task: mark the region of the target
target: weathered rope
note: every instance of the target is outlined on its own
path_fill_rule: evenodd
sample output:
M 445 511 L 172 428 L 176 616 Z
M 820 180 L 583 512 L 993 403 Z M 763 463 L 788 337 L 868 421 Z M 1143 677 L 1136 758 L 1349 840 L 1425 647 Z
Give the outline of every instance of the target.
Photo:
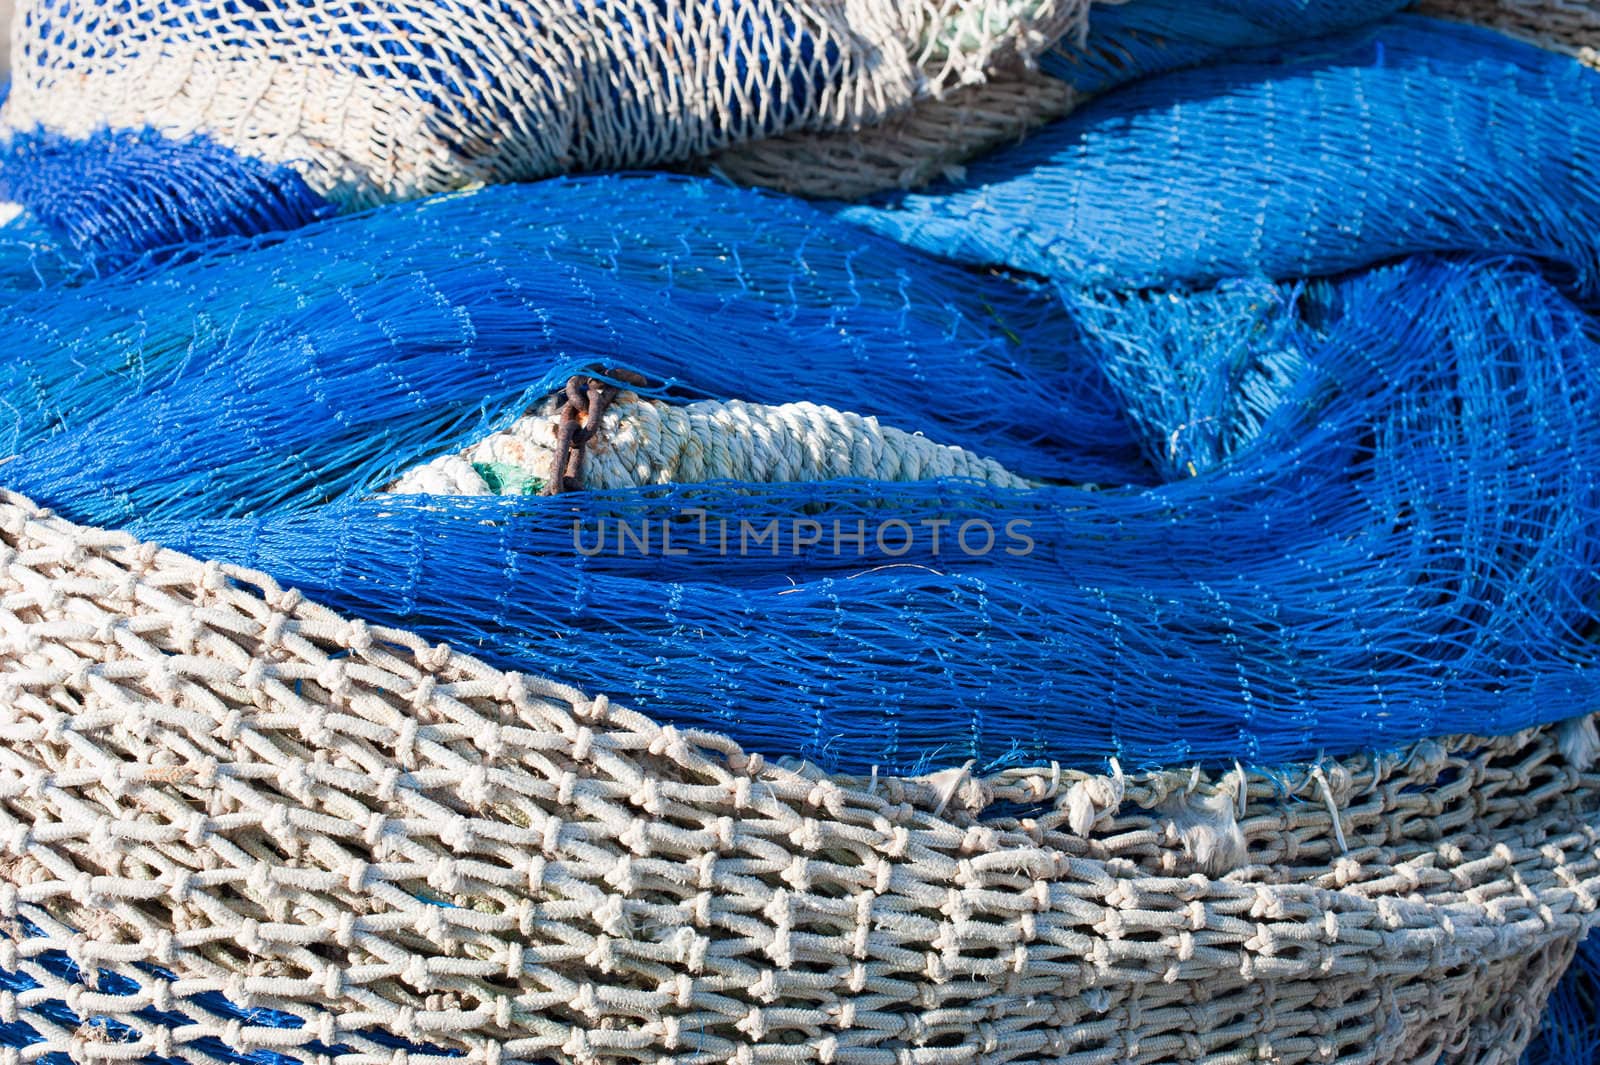
M 1273 1059 L 1280 1062 L 1512 1061 L 1600 900 L 1600 776 L 1565 757 L 1555 729 L 1423 743 L 1405 752 L 1272 774 L 1010 772 L 999 779 L 851 780 L 772 765 L 713 734 L 679 731 L 552 681 L 508 674 L 405 633 L 346 620 L 257 575 L 67 523 L 13 495 L 0 502 L 0 864 L 0 965 L 38 982 L 35 990 L 0 993 L 0 1014 L 26 1017 L 42 1038 L 26 1058 L 58 1049 L 81 1061 L 267 1050 L 352 1065 L 463 1061 L 838 1063 Z M 40 1008 L 64 999 L 81 1024 Z M 53 953 L 96 978 L 77 983 Z M 226 1015 L 210 992 L 247 1012 Z
M 647 399 L 594 378 L 579 375 L 535 413 L 453 455 L 445 455 L 406 473 L 387 490 L 394 492 L 460 495 L 551 493 L 583 487 L 609 489 L 718 480 L 782 483 L 855 477 L 900 482 L 961 477 L 1003 487 L 1022 488 L 1035 484 L 974 453 L 880 424 L 879 420 L 810 403 L 764 405 L 733 401 L 707 401 L 679 404 Z

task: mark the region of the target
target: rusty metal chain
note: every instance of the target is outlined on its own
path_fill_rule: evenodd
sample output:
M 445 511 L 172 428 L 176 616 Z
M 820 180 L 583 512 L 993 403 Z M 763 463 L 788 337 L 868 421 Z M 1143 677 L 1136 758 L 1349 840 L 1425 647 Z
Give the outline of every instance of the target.
M 542 494 L 551 495 L 581 489 L 583 462 L 587 446 L 598 431 L 603 414 L 622 389 L 615 382 L 637 387 L 646 386 L 647 379 L 633 371 L 617 368 L 603 368 L 597 371 L 598 376 L 579 374 L 571 376 L 564 387 L 566 401 L 560 412 L 552 474 Z

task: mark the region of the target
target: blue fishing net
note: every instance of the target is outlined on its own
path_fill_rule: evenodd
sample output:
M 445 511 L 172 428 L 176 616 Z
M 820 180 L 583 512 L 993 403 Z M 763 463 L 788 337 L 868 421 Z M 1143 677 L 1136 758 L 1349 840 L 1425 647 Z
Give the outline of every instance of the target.
M 1524 1056 L 1524 1065 L 1593 1065 L 1600 1060 L 1600 957 L 1600 938 L 1592 935 L 1579 946 L 1573 963 L 1549 1000 L 1541 1028 Z
M 216 238 L 294 228 L 334 213 L 332 207 L 311 190 L 292 167 L 263 163 L 222 148 L 200 136 L 175 140 L 155 130 L 101 131 L 81 140 L 35 130 L 10 136 L 0 150 L 0 197 L 28 206 L 35 221 L 63 237 L 69 246 L 88 254 L 84 257 L 119 264 L 150 250 Z
M 1425 250 L 1470 249 L 1537 256 L 1570 269 L 1577 287 L 1591 293 L 1598 275 L 1592 221 L 1600 212 L 1594 160 L 1600 155 L 1600 79 L 1572 60 L 1474 28 L 1404 16 L 1377 27 L 1272 53 L 1270 58 L 1204 67 L 1135 83 L 1039 132 L 1021 146 L 972 163 L 960 186 L 886 195 L 873 204 L 844 207 L 844 217 L 919 248 L 966 263 L 999 264 L 1076 283 L 1120 286 L 1206 284 L 1242 274 L 1290 278 L 1356 268 L 1387 257 Z
M 971 761 L 979 771 L 1052 760 L 1082 765 L 1280 764 L 1464 732 L 1497 734 L 1594 710 L 1599 599 L 1600 333 L 1594 319 L 1600 80 L 1567 60 L 1476 31 L 1406 18 L 1269 55 L 1237 51 L 1294 35 L 1294 20 L 1342 29 L 1395 5 L 1216 5 L 1213 19 L 1148 0 L 1105 10 L 1089 43 L 1047 55 L 1045 69 L 1096 91 L 1134 74 L 1232 58 L 1114 92 L 1025 144 L 974 165 L 960 185 L 827 208 L 678 176 L 592 176 L 448 197 L 332 220 L 293 180 L 195 145 L 150 219 L 63 200 L 54 189 L 103 180 L 114 204 L 175 158 L 142 133 L 88 149 L 138 162 L 86 170 L 77 146 L 21 141 L 34 169 L 9 181 L 36 203 L 35 217 L 0 228 L 0 417 L 7 483 L 84 522 L 120 526 L 192 553 L 258 567 L 347 612 L 442 639 L 506 667 L 553 674 L 681 725 L 719 729 L 755 749 L 847 771 L 915 772 Z M 402 471 L 509 424 L 572 374 L 602 366 L 641 372 L 653 397 L 824 402 L 993 457 L 1040 486 L 1024 492 L 962 482 L 679 485 L 544 498 L 395 497 L 378 491 Z M 1593 1062 L 1595 948 L 1586 945 L 1529 1062 Z M 215 216 L 191 212 L 198 189 L 221 190 Z M 90 253 L 59 247 L 36 224 L 47 222 Z M 0 1040 L 32 1042 L 21 1021 Z
M 1472 225 L 1377 248 L 1411 256 L 1345 273 L 1347 248 L 1319 245 L 1296 283 L 1246 276 L 1205 288 L 1107 289 L 965 268 L 870 235 L 821 208 L 681 177 L 574 179 L 395 207 L 13 303 L 0 347 L 29 354 L 6 364 L 12 484 L 82 521 L 123 526 L 198 554 L 257 566 L 340 607 L 463 646 L 506 666 L 555 673 L 679 724 L 719 729 L 756 748 L 846 770 L 917 771 L 972 760 L 982 769 L 1054 759 L 1078 764 L 1283 763 L 1456 732 L 1499 733 L 1588 711 L 1596 700 L 1591 623 L 1596 603 L 1594 325 L 1580 304 L 1581 225 L 1546 226 L 1568 244 L 1534 260 L 1485 255 Z M 825 402 L 991 456 L 1042 485 L 1024 493 L 955 482 L 676 486 L 548 499 L 404 499 L 374 494 L 399 472 L 508 423 L 575 372 L 603 364 L 643 373 L 658 396 Z M 1549 98 L 1517 127 L 1530 171 L 1589 136 L 1594 114 Z M 1538 62 L 1522 47 L 1405 21 L 1368 39 L 1396 56 L 1464 40 L 1508 67 Z M 1131 182 L 1102 190 L 1105 218 L 1148 218 L 1165 187 Z M 1303 59 L 1324 98 L 1367 76 L 1338 51 Z M 1097 246 L 1098 234 L 1036 208 L 1033 228 L 1060 249 Z M 1349 142 L 1386 137 L 1392 114 L 1343 115 Z M 1185 248 L 1218 227 L 1174 213 L 1168 243 Z M 1415 161 L 1400 153 L 1366 174 L 1387 190 Z M 1418 68 L 1407 76 L 1450 94 L 1458 75 Z M 1486 187 L 1462 217 L 1495 213 L 1502 193 Z M 1280 196 L 1270 157 L 1259 163 L 1259 198 Z M 1188 92 L 1183 73 L 1138 90 Z M 1256 97 L 1265 114 L 1289 107 L 1283 96 Z
M 1101 93 L 1134 79 L 1216 61 L 1249 49 L 1269 49 L 1313 38 L 1325 38 L 1376 22 L 1409 6 L 1405 0 L 1130 0 L 1125 3 L 1107 3 L 1095 8 L 1088 37 L 1084 42 L 1064 41 L 1041 56 L 1040 68 L 1085 92 Z
M 1463 730 L 1495 733 L 1583 712 L 1593 705 L 1594 469 L 1593 324 L 1575 300 L 1591 248 L 1568 214 L 1523 217 L 1523 238 L 1492 239 L 1508 199 L 1559 202 L 1482 186 L 1437 232 L 1396 229 L 1372 253 L 1473 252 L 1472 258 L 1414 258 L 1306 283 L 1246 277 L 1198 290 L 1083 289 L 1069 271 L 1055 283 L 962 267 L 871 236 L 820 208 L 680 177 L 574 179 L 387 208 L 15 300 L 1 334 L 10 484 L 85 522 L 124 526 L 199 554 L 258 566 L 339 606 L 470 648 L 503 665 L 558 674 L 681 724 L 718 728 L 757 748 L 851 770 L 916 771 L 971 759 L 984 768 L 1053 759 L 1084 764 L 1300 760 Z M 993 457 L 1042 486 L 1024 493 L 958 483 L 677 486 L 558 499 L 407 500 L 374 493 L 401 471 L 507 424 L 573 373 L 602 364 L 637 370 L 664 396 L 824 402 Z M 1516 84 L 1474 92 L 1471 71 L 1539 69 L 1540 52 L 1464 31 L 1404 20 L 1349 46 L 1302 53 L 1270 92 L 1229 99 L 1227 121 L 1261 128 L 1316 101 L 1358 99 L 1374 69 L 1433 93 L 1482 126 Z M 1167 182 L 1106 182 L 1094 193 L 1099 218 L 1166 221 L 1161 244 L 1120 241 L 1131 256 L 1175 248 L 1173 275 L 1195 281 L 1201 241 L 1274 246 L 1249 227 L 1170 209 L 1169 185 L 1197 188 L 1217 172 L 1198 148 L 1151 171 Z M 1578 97 L 1543 93 L 1496 143 L 1461 142 L 1453 175 L 1519 158 L 1530 174 L 1585 167 L 1595 118 Z M 1118 134 L 1128 155 L 1172 142 L 1206 145 L 1218 111 L 1191 105 L 1194 74 L 1175 74 L 1137 88 L 1159 118 Z M 1027 215 L 1060 261 L 1092 261 L 1109 239 L 1075 222 L 1082 196 Z M 1269 204 L 1287 194 L 1274 176 L 1314 151 L 1290 139 L 1275 154 L 1243 153 L 1220 173 Z M 1332 108 L 1316 136 L 1379 144 L 1411 117 Z M 1043 188 L 1095 171 L 1023 147 L 992 162 Z M 1334 275 L 1351 265 L 1347 242 L 1291 241 L 1300 275 Z M 1374 157 L 1364 176 L 1373 197 L 1405 184 L 1418 161 L 1401 151 Z M 1042 138 L 1083 123 L 1123 123 L 1129 104 L 1115 94 Z M 913 203 L 967 203 L 961 190 L 877 210 L 874 219 L 910 217 Z M 1210 69 L 1219 84 L 1259 84 L 1260 66 Z M 1349 187 L 1312 213 L 1340 232 L 1337 205 L 1362 201 Z M 998 208 L 971 214 L 970 232 L 989 240 Z M 1483 256 L 1482 249 L 1540 253 L 1540 262 Z

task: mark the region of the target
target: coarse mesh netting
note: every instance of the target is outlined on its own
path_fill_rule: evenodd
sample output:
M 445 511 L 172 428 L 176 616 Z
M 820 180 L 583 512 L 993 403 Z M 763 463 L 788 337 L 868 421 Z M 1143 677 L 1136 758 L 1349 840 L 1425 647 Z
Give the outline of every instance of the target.
M 1084 4 L 562 7 L 559 27 L 517 6 L 211 7 L 31 3 L 2 181 L 30 213 L 0 229 L 0 480 L 71 518 L 265 573 L 225 571 L 40 513 L 19 496 L 0 503 L 1 727 L 1 1022 L 18 1055 L 394 1063 L 425 1058 L 881 1063 L 1025 1058 L 1511 1061 L 1596 910 L 1594 727 L 1600 576 L 1596 310 L 1600 79 L 1576 61 L 1590 29 L 1540 2 L 1450 15 L 1506 23 L 1557 50 L 1391 12 L 1394 3 L 1134 0 L 1083 27 Z M 818 195 L 945 179 L 929 190 L 817 205 L 682 175 L 586 176 L 332 213 L 482 180 L 667 161 Z M 1594 948 L 1583 948 L 1530 1060 L 1573 1065 L 1593 1054 Z M 559 495 L 563 400 L 616 385 L 574 488 Z M 959 168 L 969 151 L 1077 107 L 1024 143 Z M 561 678 L 533 700 L 502 668 Z M 806 763 L 777 770 L 733 746 Z
M 205 135 L 266 164 L 293 164 L 319 193 L 347 206 L 436 192 L 474 181 L 527 179 L 569 170 L 663 164 L 763 136 L 795 130 L 851 129 L 880 120 L 946 88 L 979 81 L 999 62 L 1024 59 L 1083 28 L 1088 0 L 930 0 L 926 2 L 769 0 L 733 3 L 722 0 L 496 0 L 490 3 L 344 0 L 326 5 L 277 0 L 217 6 L 184 0 L 27 0 L 20 4 L 13 88 L 3 116 L 8 128 L 24 133 L 36 127 L 79 138 L 100 127 Z
M 441 645 L 337 615 L 264 577 L 68 523 L 9 493 L 0 499 L 0 632 L 13 648 L 0 662 L 0 824 L 6 843 L 0 893 L 3 1034 L 26 1047 L 9 1060 L 204 1060 L 392 1065 L 545 1061 L 874 1065 L 891 1059 L 1020 1062 L 1073 1057 L 1132 1062 L 1267 1057 L 1287 1065 L 1352 1059 L 1381 1064 L 1514 1061 L 1600 899 L 1593 720 L 1492 739 L 1448 738 L 1381 755 L 1271 771 L 1086 775 L 1055 767 L 978 780 L 956 770 L 923 780 L 836 777 L 775 766 L 716 735 L 678 729 L 544 678 L 503 674 Z

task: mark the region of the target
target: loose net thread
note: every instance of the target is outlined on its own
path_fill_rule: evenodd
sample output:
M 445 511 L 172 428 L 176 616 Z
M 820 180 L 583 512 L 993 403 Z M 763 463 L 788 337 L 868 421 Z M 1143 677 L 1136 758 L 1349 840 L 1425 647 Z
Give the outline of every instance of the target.
M 1600 1057 L 1600 1028 L 1593 1023 L 1600 1003 L 1600 937 L 1591 936 L 1580 944 L 1573 962 L 1549 1001 L 1539 1035 L 1531 1042 L 1523 1065 L 1585 1065 Z
M 1136 1060 L 1265 1051 L 1290 1064 L 1361 1052 L 1367 1061 L 1513 1060 L 1577 937 L 1593 923 L 1600 862 L 1594 819 L 1600 776 L 1567 760 L 1549 728 L 1492 740 L 1455 739 L 1285 776 L 1011 774 L 989 785 L 885 780 L 862 786 L 771 765 L 712 734 L 677 731 L 562 685 L 500 672 L 404 633 L 344 620 L 261 577 L 69 524 L 9 495 L 0 509 L 1 736 L 0 831 L 8 841 L 0 915 L 12 925 L 0 961 L 40 986 L 0 996 L 7 1017 L 23 1012 L 42 1037 L 25 1059 L 59 1048 L 83 1060 L 268 1048 L 342 1063 L 438 1060 L 452 1047 L 476 1061 L 886 1062 L 902 1055 L 1001 1062 L 1072 1053 Z M 1204 822 L 1231 824 L 1242 842 L 1225 877 L 1198 875 L 1190 833 Z M 77 1014 L 123 1025 L 111 1041 L 39 1016 L 37 1006 L 60 994 Z M 277 1018 L 275 1027 L 222 1019 L 195 999 L 206 992 Z M 88 983 L 72 984 L 44 956 L 60 948 Z M 1034 804 L 1019 816 L 989 806 L 1002 797 Z M 375 1024 L 409 1045 L 399 1050 L 370 1034 Z

